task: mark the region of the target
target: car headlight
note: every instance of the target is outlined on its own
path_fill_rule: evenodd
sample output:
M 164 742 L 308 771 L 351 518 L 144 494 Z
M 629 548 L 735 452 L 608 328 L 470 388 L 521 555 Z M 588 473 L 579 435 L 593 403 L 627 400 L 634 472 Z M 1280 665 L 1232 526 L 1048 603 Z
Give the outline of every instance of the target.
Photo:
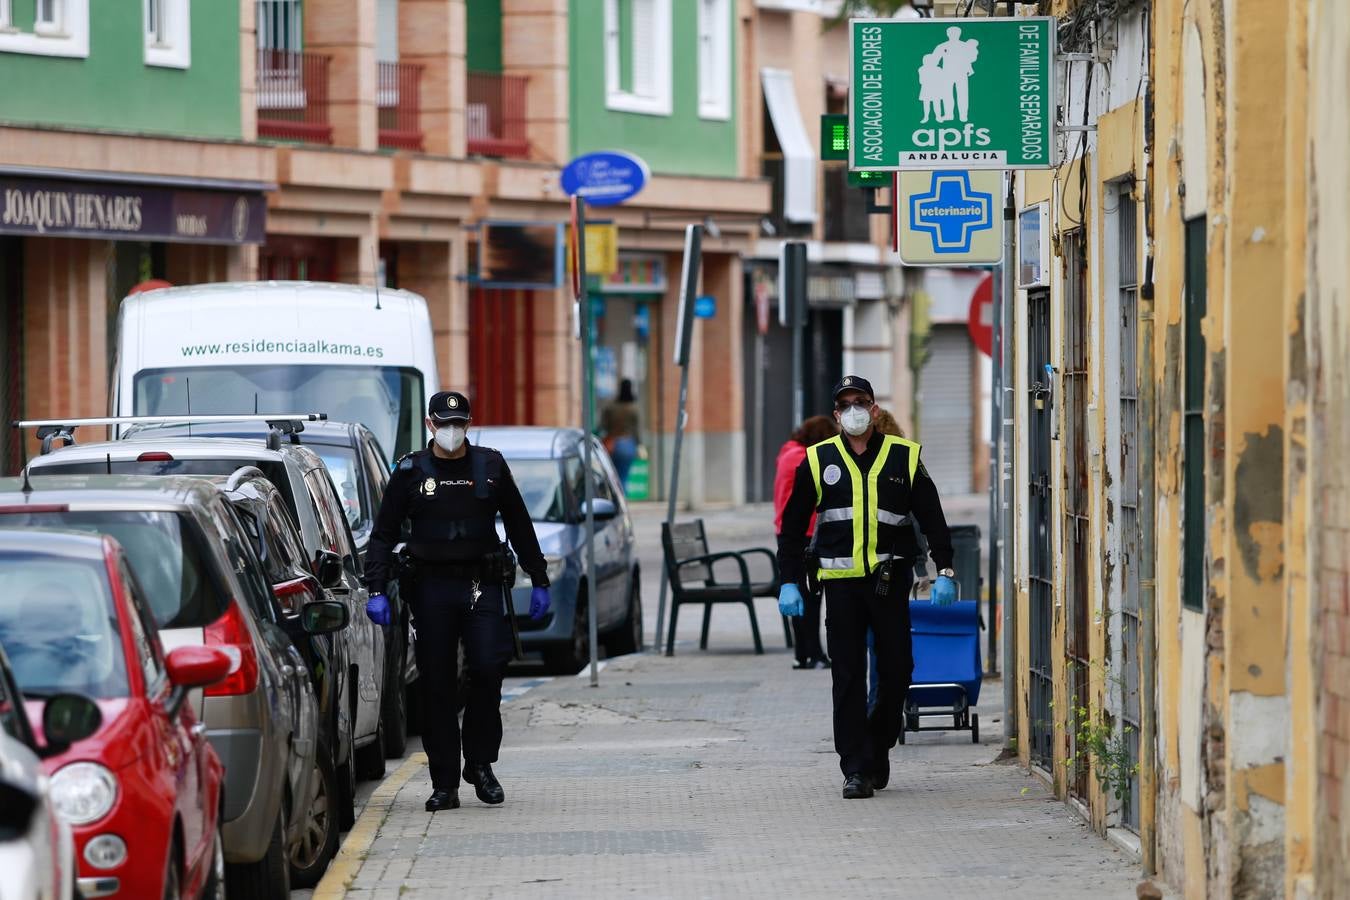
M 116 801 L 118 790 L 117 778 L 106 767 L 94 762 L 77 762 L 66 766 L 57 771 L 50 779 L 50 798 L 58 814 L 70 824 L 77 826 L 95 822 L 108 814 Z
M 566 561 L 564 557 L 547 553 L 544 557 L 546 564 L 546 572 L 550 584 L 556 584 L 563 575 L 566 569 Z M 531 582 L 529 574 L 518 565 L 515 586 L 528 586 Z

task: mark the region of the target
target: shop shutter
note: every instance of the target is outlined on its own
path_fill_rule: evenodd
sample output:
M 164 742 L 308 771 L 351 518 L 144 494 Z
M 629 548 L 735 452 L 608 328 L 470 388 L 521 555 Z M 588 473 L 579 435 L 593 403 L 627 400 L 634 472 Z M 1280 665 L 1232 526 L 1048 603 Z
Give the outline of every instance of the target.
M 972 388 L 973 346 L 965 325 L 935 325 L 931 330 L 928 358 L 923 368 L 918 392 L 920 428 L 918 438 L 923 445 L 922 460 L 942 495 L 969 494 L 972 490 L 972 431 L 977 408 Z

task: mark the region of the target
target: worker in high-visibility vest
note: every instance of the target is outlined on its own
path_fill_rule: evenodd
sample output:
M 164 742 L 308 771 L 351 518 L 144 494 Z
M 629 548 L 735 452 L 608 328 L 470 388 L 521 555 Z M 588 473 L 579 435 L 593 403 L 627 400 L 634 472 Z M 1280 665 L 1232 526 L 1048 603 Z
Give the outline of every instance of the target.
M 832 659 L 834 741 L 844 775 L 844 799 L 868 798 L 890 781 L 889 751 L 899 737 L 913 663 L 908 604 L 917 546 L 909 516 L 916 517 L 938 572 L 931 599 L 942 606 L 956 600 L 951 539 L 936 487 L 920 461 L 920 444 L 876 431 L 877 408 L 871 383 L 858 376 L 846 376 L 834 387 L 835 416 L 844 433 L 810 447 L 795 475 L 792 492 L 784 510 L 778 548 L 781 575 L 780 610 L 786 615 L 801 615 L 802 598 L 797 584 L 807 565 L 815 567 L 826 598 L 828 651 Z M 873 630 L 879 673 L 878 703 L 870 716 L 867 711 L 867 631 Z M 814 510 L 818 522 L 808 549 L 807 527 Z

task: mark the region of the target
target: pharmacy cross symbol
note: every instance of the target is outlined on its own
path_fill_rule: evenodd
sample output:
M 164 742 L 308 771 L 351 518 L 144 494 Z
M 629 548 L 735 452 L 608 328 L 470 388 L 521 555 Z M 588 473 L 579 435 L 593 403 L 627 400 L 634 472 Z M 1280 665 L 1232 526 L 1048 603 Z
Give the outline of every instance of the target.
M 930 192 L 910 197 L 910 226 L 912 230 L 927 233 L 931 238 L 935 253 L 966 253 L 970 251 L 974 232 L 993 228 L 993 194 L 972 190 L 968 171 L 934 172 Z

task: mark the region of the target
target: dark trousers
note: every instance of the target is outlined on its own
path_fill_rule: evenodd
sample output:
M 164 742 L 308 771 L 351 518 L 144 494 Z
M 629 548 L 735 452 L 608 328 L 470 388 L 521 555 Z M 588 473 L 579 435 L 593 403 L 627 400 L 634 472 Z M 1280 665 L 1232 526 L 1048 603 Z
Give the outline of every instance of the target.
M 790 621 L 794 639 L 794 650 L 796 659 L 803 664 L 826 657 L 820 638 L 821 610 L 822 602 L 819 590 L 811 591 L 806 583 L 798 585 L 803 597 L 803 615 L 799 617 L 792 617 Z
M 505 617 L 502 585 L 479 583 L 481 594 L 475 603 L 472 599 L 473 582 L 463 578 L 427 577 L 416 580 L 411 601 L 422 710 L 423 744 L 428 756 L 434 789 L 456 790 L 460 780 L 461 739 L 465 762 L 496 763 L 502 738 L 500 707 L 502 682 L 513 645 L 509 622 Z M 458 713 L 458 645 L 463 641 L 468 683 L 462 737 Z
M 873 773 L 874 761 L 886 756 L 900 734 L 904 703 L 914 669 L 908 604 L 912 573 L 909 566 L 899 566 L 886 598 L 876 597 L 874 577 L 824 581 L 827 638 L 832 664 L 834 741 L 844 775 Z M 867 636 L 869 627 L 873 633 L 878 665 L 877 704 L 869 716 L 867 700 L 868 661 Z

